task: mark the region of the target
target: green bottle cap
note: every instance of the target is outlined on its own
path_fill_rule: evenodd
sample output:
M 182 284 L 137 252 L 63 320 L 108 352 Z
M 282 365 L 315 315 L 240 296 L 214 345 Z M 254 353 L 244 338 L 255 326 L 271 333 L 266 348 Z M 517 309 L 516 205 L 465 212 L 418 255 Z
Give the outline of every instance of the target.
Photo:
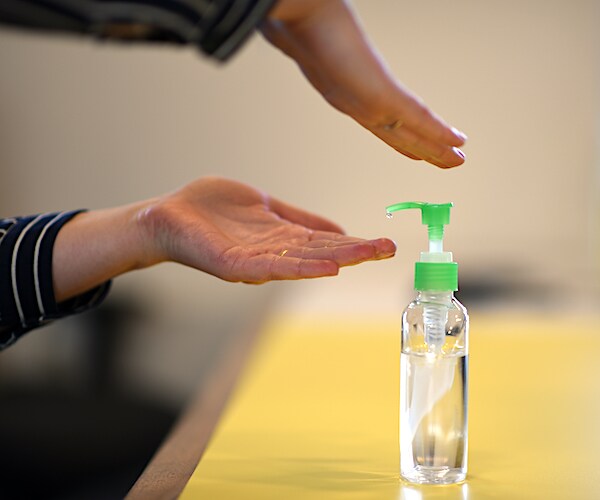
M 458 291 L 458 264 L 455 262 L 415 262 L 414 288 L 419 291 Z
M 386 208 L 388 218 L 393 212 L 408 209 L 420 209 L 422 214 L 422 223 L 428 226 L 429 246 L 429 251 L 421 253 L 421 261 L 415 264 L 415 289 L 421 291 L 458 291 L 458 264 L 452 261 L 452 253 L 443 251 L 443 244 L 444 226 L 450 223 L 450 210 L 453 205 L 452 203 L 436 204 L 421 202 L 404 202 L 391 205 Z

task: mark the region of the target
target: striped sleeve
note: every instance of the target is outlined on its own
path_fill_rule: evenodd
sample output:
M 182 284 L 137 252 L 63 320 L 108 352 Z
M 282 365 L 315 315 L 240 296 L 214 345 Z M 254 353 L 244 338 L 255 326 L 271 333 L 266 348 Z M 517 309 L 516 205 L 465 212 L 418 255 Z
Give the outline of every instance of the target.
M 55 299 L 53 287 L 52 266 L 52 256 L 55 239 L 62 226 L 83 210 L 76 210 L 13 218 L 0 219 L 0 350 L 12 344 L 25 333 L 57 319 L 86 310 L 99 304 L 108 293 L 110 282 L 106 282 L 98 287 L 59 304 Z
M 94 35 L 100 38 L 189 44 L 200 48 L 203 53 L 223 61 L 230 57 L 253 32 L 277 0 L 0 0 L 0 23 L 19 27 L 49 31 L 59 31 Z

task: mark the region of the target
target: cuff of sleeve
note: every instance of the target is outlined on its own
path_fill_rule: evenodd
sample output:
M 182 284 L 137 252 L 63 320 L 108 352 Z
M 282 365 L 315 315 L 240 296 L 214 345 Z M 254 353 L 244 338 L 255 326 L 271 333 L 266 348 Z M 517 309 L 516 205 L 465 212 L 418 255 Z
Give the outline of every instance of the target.
M 87 310 L 101 303 L 109 291 L 110 281 L 61 303 L 57 303 L 54 295 L 52 269 L 52 259 L 54 244 L 58 233 L 65 223 L 84 210 L 53 213 L 27 217 L 17 218 L 3 236 L 0 245 L 0 276 L 6 277 L 0 287 L 3 295 L 0 305 L 0 348 L 10 344 L 23 334 L 50 321 Z
M 236 0 L 229 3 L 228 8 L 219 13 L 218 19 L 213 20 L 212 25 L 198 43 L 203 52 L 221 61 L 227 60 L 255 30 L 273 6 L 277 0 Z

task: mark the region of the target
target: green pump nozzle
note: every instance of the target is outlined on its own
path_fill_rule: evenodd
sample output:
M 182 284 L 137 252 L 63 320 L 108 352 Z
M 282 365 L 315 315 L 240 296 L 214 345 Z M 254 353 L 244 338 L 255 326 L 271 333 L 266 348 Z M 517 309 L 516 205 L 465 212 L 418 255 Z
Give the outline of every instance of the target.
M 450 223 L 450 210 L 453 206 L 453 203 L 436 204 L 424 202 L 402 202 L 386 207 L 386 214 L 390 219 L 395 211 L 410 209 L 421 209 L 422 223 L 428 226 L 429 244 L 429 252 L 421 252 L 421 258 L 415 267 L 415 289 L 420 290 L 457 290 L 457 264 L 452 261 L 452 253 L 443 251 L 444 226 Z
M 403 202 L 386 207 L 386 212 L 389 218 L 393 212 L 401 210 L 412 209 L 420 209 L 422 216 L 422 224 L 428 225 L 429 245 L 429 252 L 443 252 L 443 246 L 444 226 L 450 223 L 450 210 L 453 206 L 453 203 L 436 204 L 424 202 Z

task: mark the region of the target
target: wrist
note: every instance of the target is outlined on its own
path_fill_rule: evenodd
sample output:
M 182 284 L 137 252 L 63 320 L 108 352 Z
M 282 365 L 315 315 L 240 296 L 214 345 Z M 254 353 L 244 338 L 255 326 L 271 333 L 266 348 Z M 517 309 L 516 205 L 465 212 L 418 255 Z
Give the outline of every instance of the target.
M 57 301 L 62 301 L 84 292 L 102 283 L 126 272 L 147 267 L 157 262 L 151 243 L 140 229 L 136 216 L 148 202 L 139 203 L 113 208 L 80 213 L 63 226 L 58 234 L 53 249 L 52 266 L 54 290 Z
M 268 19 L 292 24 L 304 21 L 319 13 L 323 9 L 327 9 L 336 4 L 345 3 L 340 0 L 279 0 L 270 11 L 268 15 Z
M 153 198 L 132 206 L 133 211 L 128 219 L 131 224 L 132 237 L 136 248 L 136 258 L 133 264 L 136 269 L 143 269 L 157 264 L 169 260 L 168 243 L 168 238 L 166 234 L 164 219 L 161 215 L 163 213 L 162 204 L 162 198 Z

